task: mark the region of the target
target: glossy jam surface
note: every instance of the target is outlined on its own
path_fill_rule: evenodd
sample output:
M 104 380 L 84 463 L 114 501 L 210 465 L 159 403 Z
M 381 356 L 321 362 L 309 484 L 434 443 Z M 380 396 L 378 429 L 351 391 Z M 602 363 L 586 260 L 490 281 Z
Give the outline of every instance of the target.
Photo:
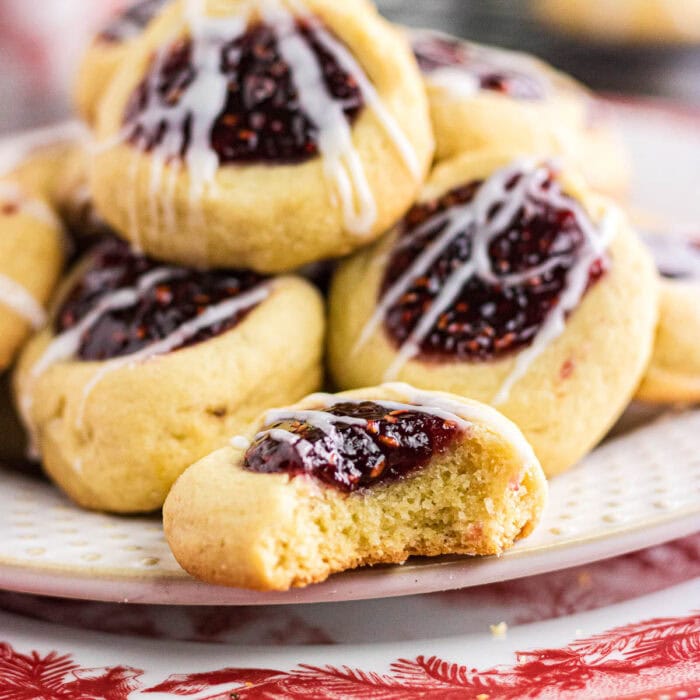
M 211 128 L 211 145 L 222 164 L 264 162 L 281 164 L 303 162 L 319 154 L 319 130 L 302 108 L 295 83 L 295 78 L 288 64 L 281 57 L 274 28 L 260 23 L 250 26 L 242 36 L 221 47 L 220 71 L 228 78 L 228 92 L 225 106 Z M 182 95 L 197 79 L 197 68 L 192 64 L 192 41 L 183 40 L 172 47 L 164 59 L 157 75 L 148 75 L 132 96 L 125 115 L 125 123 L 131 130 L 130 142 L 143 150 L 148 151 L 161 144 L 167 134 L 164 122 L 155 129 L 147 130 L 139 118 L 155 99 L 160 107 L 176 108 Z M 321 70 L 326 90 L 342 107 L 349 122 L 357 117 L 363 106 L 363 98 L 355 79 L 343 70 L 336 60 L 321 44 L 309 24 L 299 21 L 296 30 L 311 49 Z M 182 147 L 180 156 L 185 157 L 191 141 L 191 116 L 185 115 L 182 124 Z
M 77 356 L 83 361 L 100 361 L 129 355 L 167 337 L 188 321 L 195 318 L 211 306 L 237 296 L 263 282 L 264 278 L 250 271 L 200 271 L 183 268 L 174 276 L 144 291 L 137 304 L 124 309 L 105 312 L 82 336 Z M 87 267 L 60 307 L 54 322 L 54 332 L 60 333 L 71 329 L 93 310 L 100 301 L 116 290 L 135 286 L 144 275 L 161 265 L 132 251 L 127 244 L 116 239 L 107 239 L 93 250 Z M 198 333 L 181 344 L 177 349 L 202 342 L 233 328 L 252 310 L 251 306 Z
M 408 409 L 396 410 L 371 401 L 357 402 L 340 403 L 330 408 L 317 410 L 325 411 L 332 422 L 332 430 L 325 430 L 311 422 L 300 420 L 287 420 L 267 426 L 246 453 L 244 463 L 246 469 L 261 473 L 285 473 L 295 476 L 307 474 L 346 493 L 369 487 L 378 483 L 400 479 L 427 465 L 433 456 L 446 452 L 461 429 L 457 423 L 428 413 Z M 286 439 L 281 439 L 274 429 L 285 431 Z M 351 424 L 343 422 L 343 417 L 360 420 Z
M 548 81 L 542 76 L 537 74 L 524 64 L 516 66 L 516 58 L 509 54 L 497 50 L 479 46 L 438 34 L 417 34 L 413 40 L 413 49 L 421 69 L 426 75 L 442 69 L 447 68 L 460 70 L 476 79 L 481 90 L 495 91 L 517 99 L 526 99 L 535 100 L 544 99 L 550 92 Z
M 493 239 L 488 249 L 492 269 L 500 276 L 523 273 L 531 269 L 535 270 L 525 284 L 507 285 L 491 284 L 474 275 L 468 279 L 451 305 L 441 315 L 420 345 L 420 354 L 424 359 L 447 360 L 487 361 L 501 358 L 530 345 L 553 309 L 558 303 L 567 283 L 567 277 L 585 243 L 585 237 L 573 210 L 528 197 L 505 230 Z M 423 276 L 416 278 L 397 302 L 390 307 L 385 317 L 385 328 L 391 340 L 399 347 L 404 343 L 439 294 L 449 276 L 471 258 L 473 229 L 467 228 L 454 237 Z M 435 202 L 415 205 L 405 219 L 403 232 L 388 263 L 381 294 L 385 294 L 422 252 L 445 228 L 438 218 L 435 226 L 429 226 L 430 219 L 454 207 L 472 201 L 482 183 L 474 182 L 450 192 Z M 601 258 L 590 268 L 590 285 L 605 273 L 607 262 Z M 544 186 L 567 202 L 555 180 L 551 179 Z M 539 275 L 535 269 L 555 257 L 560 262 Z M 416 237 L 410 235 L 420 226 L 426 226 L 424 234 Z
M 134 38 L 140 34 L 165 4 L 169 0 L 140 0 L 130 4 L 113 18 L 98 35 L 98 39 L 104 42 L 119 43 Z

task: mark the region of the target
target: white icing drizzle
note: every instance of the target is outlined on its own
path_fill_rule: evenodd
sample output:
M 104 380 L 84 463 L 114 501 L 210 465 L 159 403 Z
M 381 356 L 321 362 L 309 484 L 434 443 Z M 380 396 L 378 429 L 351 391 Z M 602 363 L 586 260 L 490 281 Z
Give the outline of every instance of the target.
M 237 7 L 235 16 L 208 16 L 206 0 L 185 0 L 185 14 L 192 43 L 192 62 L 197 70 L 195 78 L 182 92 L 176 105 L 159 105 L 155 89 L 163 63 L 173 43 L 168 41 L 157 55 L 147 88 L 150 102 L 138 118 L 146 133 L 154 133 L 160 124 L 165 124 L 166 136 L 149 153 L 151 161 L 148 189 L 148 212 L 153 225 L 158 225 L 162 208 L 164 224 L 169 231 L 175 227 L 174 193 L 179 169 L 175 169 L 183 146 L 183 125 L 189 117 L 191 134 L 185 159 L 189 180 L 189 212 L 192 223 L 202 224 L 201 201 L 208 187 L 215 186 L 219 159 L 211 144 L 211 131 L 227 100 L 228 78 L 220 69 L 222 47 L 244 33 L 253 10 L 260 10 L 277 35 L 281 55 L 288 64 L 303 108 L 319 131 L 319 147 L 326 175 L 333 183 L 347 230 L 358 236 L 368 235 L 377 220 L 377 205 L 360 156 L 352 143 L 352 130 L 340 103 L 328 93 L 317 56 L 297 30 L 295 22 L 298 17 L 304 18 L 318 41 L 355 80 L 366 104 L 391 140 L 411 174 L 419 181 L 422 175 L 420 163 L 414 148 L 364 72 L 348 49 L 326 31 L 300 0 L 261 0 L 256 5 Z M 141 240 L 138 199 L 138 180 L 142 155 L 136 150 L 128 176 L 132 192 L 128 208 L 131 239 L 138 245 Z M 98 146 L 98 150 L 106 150 L 127 141 L 131 132 L 128 126 L 115 137 Z M 169 172 L 164 192 L 161 186 L 166 168 Z
M 209 307 L 199 315 L 183 324 L 169 335 L 162 339 L 148 345 L 135 353 L 110 360 L 104 363 L 84 386 L 82 398 L 77 415 L 77 424 L 80 429 L 83 425 L 84 412 L 88 398 L 94 389 L 108 374 L 125 367 L 132 367 L 145 362 L 154 357 L 166 354 L 181 346 L 202 331 L 210 328 L 244 310 L 260 303 L 266 299 L 270 293 L 268 287 L 261 285 L 239 295 Z
M 430 60 L 429 41 L 443 41 L 452 44 L 458 44 L 463 48 L 469 64 L 459 64 L 440 66 L 423 71 L 424 77 L 428 85 L 445 90 L 457 99 L 471 98 L 483 91 L 492 92 L 481 87 L 480 76 L 497 71 L 503 71 L 537 80 L 539 86 L 545 96 L 556 91 L 555 76 L 536 60 L 527 54 L 469 42 L 444 33 L 428 30 L 410 30 L 410 38 L 416 52 L 425 56 Z
M 233 448 L 241 450 L 246 450 L 250 447 L 251 443 L 249 439 L 243 436 L 235 436 L 230 440 L 230 444 Z
M 58 217 L 46 203 L 30 195 L 26 192 L 16 183 L 9 181 L 4 181 L 0 183 L 0 201 L 4 204 L 14 206 L 22 213 L 34 219 L 39 222 L 58 229 L 62 229 L 62 225 Z
M 7 275 L 0 274 L 0 302 L 25 320 L 35 329 L 41 328 L 46 320 L 46 313 L 42 305 L 25 286 Z M 42 201 L 29 196 L 14 182 L 0 182 L 0 200 L 2 204 L 11 206 L 16 208 L 18 212 L 30 217 L 43 224 L 62 230 L 62 226 L 56 214 Z
M 342 43 L 338 41 L 310 15 L 309 20 L 319 41 L 324 47 L 336 60 L 343 69 L 356 80 L 367 106 L 372 110 L 402 158 L 406 166 L 413 176 L 418 180 L 422 177 L 421 167 L 415 150 L 397 122 L 386 107 L 374 87 L 353 55 Z M 299 7 L 299 0 L 293 0 L 295 6 Z
M 328 409 L 343 403 L 357 404 L 367 401 L 380 405 L 390 411 L 407 411 L 424 413 L 453 423 L 463 430 L 468 430 L 474 425 L 483 426 L 506 439 L 515 449 L 525 468 L 538 463 L 533 449 L 516 426 L 492 407 L 475 402 L 463 403 L 444 395 L 421 390 L 404 383 L 390 383 L 378 387 L 378 393 L 388 390 L 402 395 L 406 402 L 367 398 L 358 399 L 340 395 L 320 393 L 309 396 L 306 401 Z M 268 412 L 265 418 L 265 426 L 285 420 L 300 420 L 320 429 L 327 434 L 333 434 L 335 424 L 341 423 L 364 426 L 367 422 L 362 419 L 345 416 L 338 416 L 318 410 L 279 409 Z M 274 440 L 288 443 L 303 449 L 312 447 L 300 435 L 280 428 L 273 428 L 257 433 L 256 440 L 268 435 Z M 236 437 L 234 447 L 245 449 L 251 445 L 246 438 Z
M 295 17 L 274 0 L 265 3 L 265 18 L 276 30 L 280 54 L 290 67 L 301 106 L 319 131 L 318 143 L 327 177 L 335 183 L 342 207 L 346 227 L 358 236 L 367 233 L 376 221 L 377 207 L 361 160 L 352 142 L 352 131 L 341 105 L 327 90 L 318 60 L 306 41 L 297 31 Z M 320 30 L 315 30 L 320 37 Z
M 665 276 L 682 280 L 700 281 L 700 243 L 694 241 L 689 234 L 672 232 L 667 234 L 655 234 L 645 233 L 641 236 L 651 252 L 660 273 Z M 700 241 L 700 236 L 695 237 Z
M 52 366 L 73 356 L 79 348 L 82 336 L 107 312 L 127 308 L 137 303 L 143 293 L 170 278 L 182 272 L 176 268 L 161 267 L 153 270 L 143 276 L 135 287 L 117 289 L 104 296 L 90 312 L 76 325 L 55 337 L 47 346 L 30 371 L 28 380 L 22 392 L 19 403 L 20 413 L 29 437 L 29 445 L 28 452 L 30 456 L 38 456 L 36 433 L 32 416 L 34 385 L 38 378 Z
M 419 354 L 421 345 L 439 318 L 454 302 L 466 282 L 473 277 L 504 287 L 518 286 L 556 266 L 562 261 L 556 256 L 536 267 L 520 273 L 499 276 L 492 268 L 489 251 L 492 240 L 501 235 L 528 198 L 572 211 L 584 236 L 584 244 L 567 276 L 566 287 L 530 346 L 517 355 L 514 368 L 492 401 L 497 406 L 507 401 L 512 388 L 527 371 L 534 360 L 564 331 L 566 318 L 579 304 L 586 290 L 591 266 L 605 252 L 617 228 L 615 208 L 608 210 L 599 228 L 594 227 L 586 213 L 576 202 L 542 187 L 550 175 L 551 161 L 542 163 L 532 159 L 521 159 L 498 171 L 482 184 L 471 201 L 442 212 L 439 223 L 446 222 L 445 229 L 416 259 L 401 277 L 389 288 L 360 335 L 355 351 L 368 341 L 385 317 L 388 310 L 410 287 L 414 280 L 424 274 L 441 253 L 465 230 L 472 229 L 471 256 L 450 274 L 428 309 L 399 350 L 396 357 L 385 373 L 386 381 L 395 378 L 407 362 Z M 438 216 L 407 235 L 413 241 L 433 229 Z M 516 174 L 520 176 L 515 186 L 508 188 Z
M 162 266 L 145 273 L 134 286 L 117 289 L 107 294 L 73 327 L 56 336 L 48 345 L 31 370 L 28 382 L 20 399 L 20 411 L 30 437 L 30 454 L 37 455 L 36 432 L 31 414 L 33 403 L 33 390 L 36 380 L 56 363 L 67 360 L 75 355 L 85 334 L 108 312 L 132 307 L 139 302 L 147 291 L 166 281 L 183 275 L 186 271 L 182 268 Z M 108 374 L 124 367 L 131 367 L 145 362 L 154 357 L 165 354 L 181 346 L 201 331 L 211 327 L 243 310 L 254 306 L 265 300 L 270 295 L 270 284 L 257 286 L 241 294 L 211 306 L 197 316 L 184 323 L 169 335 L 148 345 L 137 352 L 101 363 L 83 389 L 81 400 L 77 411 L 76 426 L 82 428 L 87 400 L 94 389 Z
M 266 425 L 279 422 L 288 421 L 297 421 L 307 423 L 322 430 L 326 434 L 330 435 L 335 433 L 335 424 L 340 423 L 362 427 L 366 427 L 367 423 L 366 419 L 348 416 L 335 416 L 325 411 L 303 410 L 289 410 L 280 409 L 269 411 L 266 415 Z
M 9 308 L 28 322 L 34 329 L 38 329 L 42 327 L 46 320 L 46 313 L 43 307 L 25 287 L 14 280 L 0 273 L 0 303 Z

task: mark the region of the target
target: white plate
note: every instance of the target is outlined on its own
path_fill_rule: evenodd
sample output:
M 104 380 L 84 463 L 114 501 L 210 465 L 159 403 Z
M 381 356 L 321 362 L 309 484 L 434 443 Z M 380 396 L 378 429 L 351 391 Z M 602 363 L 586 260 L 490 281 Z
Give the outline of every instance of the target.
M 437 628 L 422 613 L 399 613 L 398 619 L 412 618 L 427 634 L 411 641 L 376 641 L 369 635 L 356 644 L 318 645 L 199 644 L 94 633 L 36 622 L 0 612 L 0 695 L 9 698 L 65 698 L 76 700 L 158 700 L 183 696 L 197 700 L 259 700 L 266 697 L 293 700 L 326 698 L 394 700 L 465 698 L 518 698 L 570 700 L 619 699 L 677 700 L 700 697 L 700 668 L 697 643 L 700 617 L 696 611 L 700 578 L 627 602 L 532 624 L 495 626 L 492 633 L 488 624 L 453 636 Z M 454 600 L 445 606 L 452 618 L 470 618 L 470 604 Z M 367 602 L 357 612 L 365 619 L 374 613 L 390 628 L 397 620 L 370 608 Z M 333 610 L 328 611 L 328 626 L 332 626 Z
M 500 558 L 446 558 L 412 561 L 403 566 L 366 569 L 335 576 L 325 583 L 286 593 L 267 594 L 209 586 L 192 580 L 177 566 L 165 543 L 158 518 L 123 518 L 80 511 L 46 483 L 8 472 L 0 475 L 0 588 L 47 595 L 110 601 L 209 605 L 222 604 L 250 605 L 353 600 L 396 596 L 459 588 L 532 575 L 610 557 L 683 536 L 700 529 L 700 453 L 697 448 L 700 427 L 700 410 L 667 417 L 605 444 L 575 469 L 551 482 L 551 502 L 544 521 L 535 534 Z M 696 166 L 700 159 L 700 130 L 696 122 L 664 108 L 625 104 L 616 107 L 640 176 L 636 186 L 637 201 L 677 224 L 700 220 L 700 195 Z

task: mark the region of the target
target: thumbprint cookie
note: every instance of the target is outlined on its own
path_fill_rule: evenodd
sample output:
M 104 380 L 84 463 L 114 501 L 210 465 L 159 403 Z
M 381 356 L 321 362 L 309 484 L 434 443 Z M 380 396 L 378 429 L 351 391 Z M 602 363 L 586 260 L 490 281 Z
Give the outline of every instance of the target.
M 346 389 L 397 379 L 425 388 L 441 389 L 493 404 L 518 425 L 533 446 L 548 476 L 567 470 L 601 438 L 624 409 L 636 389 L 649 358 L 657 316 L 658 285 L 652 259 L 616 205 L 588 191 L 581 178 L 552 161 L 492 153 L 464 155 L 437 168 L 420 199 L 404 220 L 379 243 L 342 263 L 334 278 L 330 298 L 330 368 L 339 386 Z
M 164 506 L 164 526 L 169 545 L 180 564 L 195 577 L 211 583 L 264 590 L 283 590 L 323 580 L 334 573 L 366 565 L 404 562 L 411 555 L 430 556 L 446 554 L 499 555 L 536 527 L 547 499 L 547 482 L 532 449 L 516 426 L 491 407 L 448 394 L 422 392 L 402 383 L 334 395 L 312 395 L 293 407 L 268 411 L 254 431 L 191 466 L 176 482 Z
M 58 281 L 63 263 L 65 242 L 61 223 L 49 204 L 42 198 L 12 180 L 1 180 L 0 185 L 0 373 L 12 363 L 17 352 L 33 330 L 41 328 L 46 320 L 45 306 Z
M 278 403 L 281 396 L 292 402 L 320 387 L 324 322 L 322 303 L 316 290 L 306 281 L 293 276 L 270 279 L 246 270 L 199 270 L 164 265 L 138 254 L 118 239 L 107 239 L 91 250 L 70 275 L 59 295 L 49 326 L 29 342 L 20 359 L 14 378 L 15 399 L 46 472 L 71 498 L 84 507 L 115 512 L 145 512 L 159 508 L 175 478 L 194 461 L 225 443 L 231 433 L 245 429 L 261 411 Z
M 285 271 L 331 257 L 342 256 L 374 240 L 405 213 L 419 191 L 434 153 L 426 95 L 418 68 L 405 36 L 386 23 L 367 0 L 341 3 L 330 0 L 270 0 L 253 4 L 239 0 L 179 0 L 167 5 L 128 53 L 101 103 L 97 122 L 98 144 L 92 166 L 92 181 L 97 210 L 115 230 L 151 256 L 176 263 L 215 266 L 241 266 L 265 273 Z
M 640 400 L 656 403 L 700 403 L 700 236 L 674 234 L 645 234 L 644 239 L 651 249 L 661 278 L 660 315 L 652 360 L 637 395 Z
M 594 188 L 617 195 L 626 191 L 630 178 L 627 157 L 609 123 L 602 123 L 601 111 L 593 97 L 583 86 L 533 56 L 469 42 L 446 34 L 427 30 L 411 30 L 409 36 L 426 84 L 436 139 L 438 161 L 485 147 L 564 156 L 578 167 Z

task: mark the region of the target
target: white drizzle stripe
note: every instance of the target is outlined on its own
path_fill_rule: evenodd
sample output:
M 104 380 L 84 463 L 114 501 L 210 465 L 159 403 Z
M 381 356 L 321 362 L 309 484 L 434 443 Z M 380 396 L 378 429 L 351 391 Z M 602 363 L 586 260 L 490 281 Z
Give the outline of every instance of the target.
M 472 255 L 449 276 L 428 310 L 400 348 L 395 359 L 385 373 L 385 380 L 394 379 L 405 364 L 419 353 L 421 344 L 440 316 L 452 303 L 468 280 L 477 274 L 490 282 L 494 277 L 488 252 L 491 241 L 502 232 L 521 206 L 533 179 L 539 173 L 534 161 L 519 160 L 515 163 L 498 171 L 483 183 L 471 201 L 461 206 L 453 207 L 450 211 L 453 221 L 465 222 L 473 228 L 474 234 L 471 241 Z M 445 230 L 451 233 L 446 245 L 437 251 L 435 258 L 460 234 L 465 230 L 465 226 L 450 226 Z M 507 187 L 512 178 L 519 173 L 525 173 L 510 193 Z M 409 269 L 407 289 L 417 276 L 413 271 L 414 264 Z M 501 208 L 494 217 L 490 218 L 494 206 L 501 204 Z
M 183 92 L 175 106 L 162 106 L 156 103 L 155 83 L 171 45 L 170 41 L 158 52 L 147 90 L 151 102 L 138 118 L 146 133 L 153 133 L 161 124 L 165 124 L 167 135 L 151 152 L 151 170 L 149 180 L 149 212 L 153 225 L 157 227 L 162 206 L 165 226 L 171 231 L 175 226 L 176 218 L 173 202 L 177 174 L 172 171 L 182 149 L 182 131 L 185 120 L 191 117 L 191 138 L 185 160 L 188 167 L 190 225 L 203 224 L 201 202 L 207 188 L 215 185 L 219 159 L 211 144 L 211 131 L 216 119 L 225 107 L 228 89 L 228 77 L 220 71 L 221 48 L 245 32 L 252 8 L 247 6 L 235 17 L 208 17 L 205 0 L 186 0 L 185 11 L 192 41 L 193 63 L 197 68 L 197 76 Z M 319 146 L 327 177 L 334 182 L 347 230 L 355 235 L 364 236 L 370 232 L 377 219 L 377 205 L 360 156 L 352 142 L 352 131 L 340 103 L 328 93 L 317 57 L 296 30 L 294 15 L 278 0 L 261 0 L 259 6 L 277 33 L 282 56 L 289 65 L 301 104 L 319 130 Z M 414 148 L 351 53 L 327 32 L 299 0 L 287 0 L 297 15 L 306 19 L 320 44 L 333 55 L 340 66 L 356 80 L 367 107 L 372 110 L 413 176 L 418 180 L 422 175 L 420 163 Z M 132 191 L 129 206 L 129 225 L 132 240 L 138 246 L 141 240 L 138 204 L 138 179 L 140 159 L 136 153 L 128 175 Z M 96 147 L 98 153 L 126 142 L 131 130 L 127 128 Z M 165 195 L 160 192 L 164 169 L 170 168 Z
M 320 403 L 325 408 L 331 408 L 342 403 L 358 404 L 369 401 L 391 411 L 411 411 L 423 413 L 456 423 L 463 429 L 469 427 L 468 422 L 455 412 L 451 410 L 447 410 L 436 402 L 440 397 L 430 394 L 417 394 L 415 402 L 409 403 L 367 398 L 355 399 L 340 395 L 318 393 L 308 397 L 308 400 Z M 330 415 L 324 412 L 311 411 L 302 413 L 309 413 L 307 422 L 316 427 L 322 428 L 313 421 L 317 418 L 314 414 L 319 413 L 324 417 L 324 421 L 329 420 L 336 422 L 347 422 L 347 417 Z M 268 419 L 267 424 L 271 423 Z
M 77 350 L 84 334 L 107 312 L 127 308 L 137 303 L 143 293 L 164 281 L 182 273 L 178 268 L 161 267 L 153 270 L 143 276 L 135 287 L 117 289 L 102 298 L 92 310 L 75 326 L 55 337 L 47 346 L 30 371 L 28 380 L 19 401 L 20 414 L 29 436 L 28 455 L 38 456 L 36 432 L 31 414 L 33 403 L 33 391 L 36 380 L 53 365 L 73 356 Z
M 372 110 L 399 153 L 407 167 L 416 180 L 420 180 L 422 176 L 421 167 L 415 150 L 397 122 L 383 103 L 375 88 L 369 80 L 361 67 L 347 48 L 333 37 L 312 17 L 309 22 L 313 28 L 317 38 L 327 51 L 332 54 L 342 68 L 356 80 L 367 106 Z M 298 0 L 292 1 L 298 5 Z
M 83 393 L 77 416 L 77 424 L 80 429 L 83 425 L 85 407 L 90 394 L 99 383 L 109 374 L 124 367 L 132 367 L 145 362 L 154 357 L 166 354 L 179 347 L 202 331 L 230 318 L 241 311 L 260 303 L 268 297 L 270 292 L 267 286 L 260 286 L 249 291 L 209 307 L 198 316 L 186 322 L 168 336 L 147 346 L 135 353 L 110 360 L 103 364 L 86 384 L 83 389 Z
M 522 159 L 498 171 L 483 183 L 472 200 L 449 210 L 446 229 L 436 240 L 437 246 L 428 245 L 403 275 L 389 289 L 361 333 L 355 351 L 367 342 L 385 316 L 388 310 L 410 286 L 411 282 L 425 273 L 431 263 L 452 241 L 469 226 L 473 227 L 471 257 L 452 272 L 427 311 L 401 347 L 385 374 L 387 380 L 396 377 L 406 363 L 420 352 L 420 346 L 440 316 L 454 301 L 467 281 L 475 276 L 485 282 L 506 287 L 519 285 L 555 267 L 560 256 L 521 273 L 499 276 L 493 271 L 488 248 L 496 236 L 501 235 L 528 197 L 564 209 L 571 210 L 584 237 L 584 244 L 573 267 L 568 271 L 565 289 L 530 346 L 518 354 L 514 368 L 492 401 L 496 406 L 507 402 L 512 388 L 525 374 L 534 360 L 564 331 L 567 315 L 577 307 L 586 291 L 591 266 L 605 251 L 610 244 L 618 226 L 616 210 L 611 208 L 606 213 L 598 230 L 578 203 L 558 193 L 542 189 L 553 165 L 551 161 L 539 163 L 532 159 Z M 515 175 L 521 175 L 515 186 L 508 187 Z
M 29 292 L 26 288 L 14 280 L 0 273 L 0 303 L 6 306 L 29 323 L 34 329 L 38 329 L 42 327 L 46 320 L 46 313 L 43 307 Z
M 370 398 L 351 398 L 347 396 L 321 393 L 310 395 L 305 401 L 317 404 L 324 408 L 329 408 L 342 403 L 358 404 L 366 401 L 370 401 L 390 410 L 421 412 L 455 423 L 463 430 L 468 430 L 476 425 L 483 427 L 504 438 L 515 450 L 525 469 L 538 464 L 534 451 L 517 426 L 495 409 L 487 405 L 475 402 L 466 404 L 447 396 L 417 389 L 405 383 L 389 383 L 378 387 L 377 392 L 389 390 L 403 396 L 407 404 L 398 401 L 378 400 Z M 257 433 L 256 440 L 268 434 L 272 439 L 294 445 L 298 448 L 306 449 L 311 446 L 299 435 L 277 427 Z M 300 419 L 311 418 L 306 421 L 315 426 L 313 420 L 320 411 L 282 410 L 268 412 L 264 426 L 274 423 L 280 415 L 299 415 Z M 251 445 L 248 439 L 238 435 L 232 439 L 231 443 L 235 448 L 246 449 Z M 347 417 L 325 414 L 321 422 L 347 422 Z
M 465 65 L 458 64 L 438 67 L 423 71 L 426 82 L 430 85 L 447 91 L 456 98 L 470 98 L 481 92 L 494 92 L 481 88 L 480 76 L 495 71 L 509 71 L 514 74 L 537 80 L 545 95 L 551 95 L 557 90 L 553 75 L 546 66 L 541 66 L 537 61 L 527 54 L 464 41 L 445 33 L 428 30 L 410 30 L 410 37 L 414 50 L 430 59 L 430 51 L 423 48 L 430 40 L 445 41 L 451 44 L 458 43 L 468 55 L 469 64 Z
M 327 176 L 334 182 L 341 202 L 346 228 L 356 235 L 364 235 L 370 231 L 377 217 L 376 204 L 359 155 L 353 146 L 351 129 L 340 102 L 334 99 L 327 89 L 317 57 L 297 29 L 295 17 L 276 0 L 267 0 L 263 5 L 265 19 L 275 30 L 281 56 L 289 66 L 301 105 L 311 121 L 319 130 L 318 143 Z
M 367 426 L 367 420 L 360 418 L 348 416 L 335 416 L 324 411 L 302 410 L 295 411 L 282 409 L 269 411 L 266 415 L 265 422 L 268 425 L 279 422 L 288 421 L 296 421 L 308 423 L 322 430 L 325 434 L 330 435 L 335 434 L 335 424 L 340 423 L 365 427 Z
M 14 206 L 22 213 L 34 219 L 39 222 L 62 230 L 62 225 L 58 217 L 50 207 L 42 201 L 30 195 L 21 188 L 18 184 L 8 181 L 0 182 L 0 200 L 7 204 Z

